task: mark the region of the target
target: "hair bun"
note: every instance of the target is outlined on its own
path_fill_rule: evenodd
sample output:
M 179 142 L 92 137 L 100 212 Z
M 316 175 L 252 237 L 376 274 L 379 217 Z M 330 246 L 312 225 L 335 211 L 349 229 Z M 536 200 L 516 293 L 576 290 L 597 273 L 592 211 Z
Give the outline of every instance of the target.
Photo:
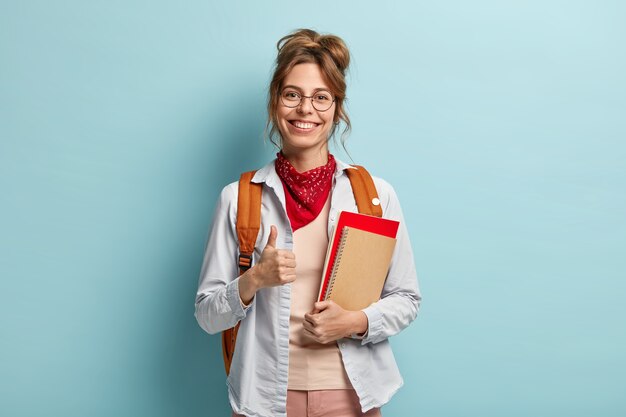
M 333 60 L 336 64 L 338 68 L 343 72 L 348 68 L 350 61 L 350 56 L 349 51 L 346 45 L 342 39 L 334 35 L 323 35 L 319 37 L 319 44 L 325 49 L 329 52 Z
M 343 74 L 348 67 L 350 62 L 349 49 L 340 37 L 330 34 L 322 35 L 315 31 L 310 29 L 299 29 L 280 39 L 277 44 L 278 54 L 293 52 L 300 48 L 311 51 L 320 50 L 325 50 L 337 67 Z

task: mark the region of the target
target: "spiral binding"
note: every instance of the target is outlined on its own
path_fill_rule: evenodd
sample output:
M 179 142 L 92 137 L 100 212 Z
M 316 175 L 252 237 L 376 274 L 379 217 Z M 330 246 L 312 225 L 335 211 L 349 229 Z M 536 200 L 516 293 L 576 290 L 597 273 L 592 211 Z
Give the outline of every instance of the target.
M 337 251 L 333 266 L 332 274 L 331 275 L 326 293 L 325 299 L 329 299 L 331 297 L 334 284 L 342 254 L 345 244 L 347 240 L 348 233 L 350 229 L 348 226 L 344 226 L 344 227 L 341 233 L 340 242 Z

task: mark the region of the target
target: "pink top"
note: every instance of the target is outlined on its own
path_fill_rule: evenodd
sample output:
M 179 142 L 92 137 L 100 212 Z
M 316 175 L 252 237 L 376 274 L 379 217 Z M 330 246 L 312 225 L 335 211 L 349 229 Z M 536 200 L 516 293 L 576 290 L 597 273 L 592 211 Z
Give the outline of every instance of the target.
M 312 310 L 318 295 L 322 276 L 322 272 L 328 244 L 327 226 L 330 203 L 329 197 L 320 213 L 311 223 L 296 230 L 293 235 L 293 249 L 296 259 L 296 279 L 291 285 L 291 302 L 289 352 L 289 368 L 288 389 L 297 390 L 353 389 L 345 371 L 337 343 L 321 344 L 306 336 L 302 324 L 304 320 L 304 314 Z

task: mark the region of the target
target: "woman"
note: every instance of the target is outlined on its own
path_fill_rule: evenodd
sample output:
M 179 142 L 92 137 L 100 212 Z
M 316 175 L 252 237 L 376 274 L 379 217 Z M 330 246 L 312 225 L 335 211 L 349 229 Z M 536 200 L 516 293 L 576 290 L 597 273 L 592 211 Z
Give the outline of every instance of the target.
M 340 211 L 358 211 L 345 170 L 354 168 L 329 154 L 328 143 L 342 120 L 349 131 L 350 122 L 344 108 L 346 93 L 345 73 L 349 63 L 349 51 L 341 39 L 332 35 L 321 35 L 311 30 L 299 30 L 279 40 L 275 72 L 270 85 L 268 106 L 270 138 L 278 137 L 279 151 L 275 160 L 256 172 L 251 182 L 263 183 L 261 225 L 251 268 L 239 276 L 237 263 L 238 245 L 235 229 L 237 205 L 237 182 L 226 185 L 219 198 L 205 252 L 196 301 L 196 317 L 200 326 L 211 335 L 240 324 L 236 347 L 227 382 L 233 415 L 258 416 L 380 416 L 380 409 L 403 384 L 387 339 L 405 328 L 416 316 L 421 298 L 418 287 L 411 248 L 398 200 L 392 187 L 382 179 L 374 177 L 384 217 L 400 221 L 396 245 L 381 299 L 361 311 L 348 311 L 331 301 L 316 302 L 329 236 Z

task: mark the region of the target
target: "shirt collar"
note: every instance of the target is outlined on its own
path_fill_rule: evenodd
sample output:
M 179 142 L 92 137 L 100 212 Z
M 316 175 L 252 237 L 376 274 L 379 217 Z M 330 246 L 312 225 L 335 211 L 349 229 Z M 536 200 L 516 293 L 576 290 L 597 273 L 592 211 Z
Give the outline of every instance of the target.
M 275 167 L 275 159 L 274 159 L 262 168 L 258 170 L 252 178 L 251 182 L 256 183 L 260 183 L 265 182 L 269 184 L 270 183 L 275 183 L 279 178 L 276 172 Z M 344 162 L 335 157 L 336 166 L 335 175 L 333 176 L 337 177 L 343 174 L 345 169 L 357 169 L 354 166 Z

